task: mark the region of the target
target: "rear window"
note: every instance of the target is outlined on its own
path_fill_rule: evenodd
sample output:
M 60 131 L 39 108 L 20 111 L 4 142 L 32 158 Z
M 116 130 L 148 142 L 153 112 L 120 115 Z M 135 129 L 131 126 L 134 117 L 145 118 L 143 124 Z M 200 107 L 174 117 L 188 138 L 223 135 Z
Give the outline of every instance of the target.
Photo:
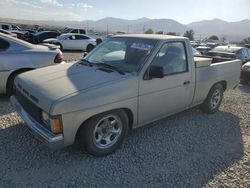
M 10 45 L 8 42 L 0 38 L 0 51 L 3 51 L 8 49 Z

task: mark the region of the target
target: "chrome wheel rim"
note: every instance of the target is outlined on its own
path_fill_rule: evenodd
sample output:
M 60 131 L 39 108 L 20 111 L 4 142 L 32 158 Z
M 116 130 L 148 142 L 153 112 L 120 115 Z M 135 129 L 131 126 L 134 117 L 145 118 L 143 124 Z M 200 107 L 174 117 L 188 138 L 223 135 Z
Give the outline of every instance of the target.
M 220 90 L 216 89 L 218 90 L 215 90 L 212 96 L 211 101 L 211 108 L 213 109 L 217 108 L 221 100 L 221 94 Z
M 95 146 L 101 149 L 106 149 L 112 147 L 118 140 L 121 134 L 122 130 L 122 122 L 120 118 L 116 115 L 108 115 L 99 120 L 98 122 L 95 126 L 95 128 L 93 134 L 93 139 Z

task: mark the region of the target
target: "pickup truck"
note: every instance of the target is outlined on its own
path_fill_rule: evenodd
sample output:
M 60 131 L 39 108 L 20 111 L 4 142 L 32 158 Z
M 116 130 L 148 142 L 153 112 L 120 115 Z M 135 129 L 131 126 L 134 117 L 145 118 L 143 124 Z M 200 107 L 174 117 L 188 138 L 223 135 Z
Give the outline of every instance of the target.
M 113 152 L 122 144 L 128 130 L 140 127 L 165 117 L 196 106 L 207 113 L 215 113 L 219 108 L 222 101 L 224 91 L 235 88 L 238 84 L 240 76 L 241 60 L 231 60 L 204 58 L 194 58 L 190 43 L 187 38 L 162 35 L 122 35 L 109 38 L 75 64 L 69 63 L 57 66 L 53 66 L 32 71 L 19 75 L 15 81 L 16 93 L 11 99 L 13 105 L 37 138 L 53 149 L 59 149 L 73 144 L 76 139 L 86 151 L 95 156 L 104 156 Z

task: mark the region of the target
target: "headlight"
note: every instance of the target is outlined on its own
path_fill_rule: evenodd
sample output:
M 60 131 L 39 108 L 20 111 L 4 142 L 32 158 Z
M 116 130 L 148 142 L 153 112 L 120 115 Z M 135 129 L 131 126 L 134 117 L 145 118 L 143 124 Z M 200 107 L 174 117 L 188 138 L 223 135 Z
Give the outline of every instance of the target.
M 43 111 L 42 112 L 42 119 L 45 124 L 48 125 L 50 124 L 49 114 Z
M 62 125 L 61 116 L 58 116 L 52 117 L 47 113 L 43 111 L 42 112 L 42 120 L 49 128 L 50 126 L 51 131 L 55 133 L 57 133 L 57 134 L 62 132 Z

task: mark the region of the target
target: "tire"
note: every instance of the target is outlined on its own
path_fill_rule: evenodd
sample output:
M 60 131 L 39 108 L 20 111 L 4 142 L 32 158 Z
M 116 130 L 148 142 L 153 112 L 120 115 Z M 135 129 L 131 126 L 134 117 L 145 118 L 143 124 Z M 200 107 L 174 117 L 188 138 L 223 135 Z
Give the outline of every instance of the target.
M 78 133 L 78 139 L 80 146 L 86 150 L 91 155 L 100 157 L 105 156 L 112 153 L 120 147 L 128 131 L 128 118 L 126 113 L 122 110 L 115 110 L 117 111 L 112 111 L 100 114 L 93 117 L 88 121 L 82 125 Z
M 102 44 L 102 39 L 98 38 L 96 39 L 96 43 L 98 46 L 101 42 Z
M 201 110 L 206 113 L 211 114 L 212 114 L 218 111 L 221 104 L 223 98 L 223 94 L 224 90 L 222 85 L 220 84 L 215 84 L 217 85 L 213 86 L 209 92 L 207 97 L 203 104 L 201 106 Z
M 86 51 L 89 52 L 93 50 L 94 49 L 94 45 L 90 44 L 88 44 L 87 47 Z

